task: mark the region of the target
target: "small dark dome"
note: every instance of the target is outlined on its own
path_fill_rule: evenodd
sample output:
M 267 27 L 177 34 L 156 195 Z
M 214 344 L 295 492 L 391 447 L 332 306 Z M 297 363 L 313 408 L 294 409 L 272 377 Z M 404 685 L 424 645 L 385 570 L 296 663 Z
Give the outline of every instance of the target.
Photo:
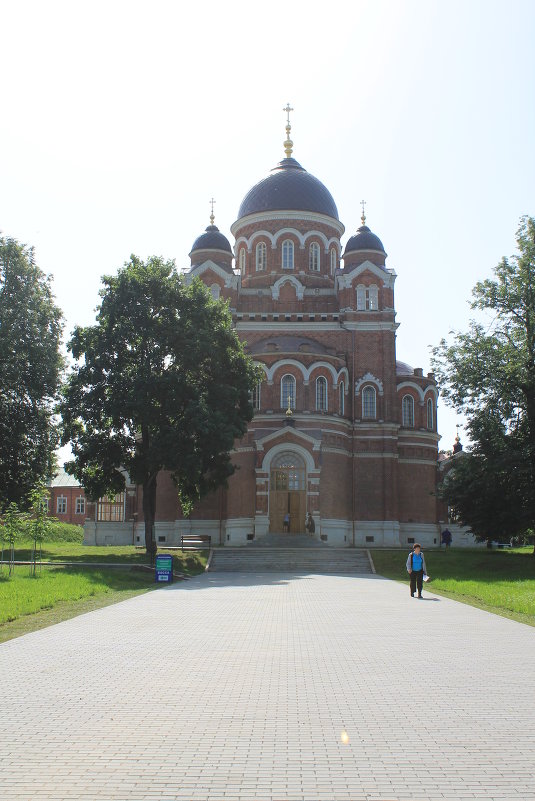
M 191 253 L 198 250 L 222 250 L 232 254 L 232 249 L 228 240 L 219 230 L 215 225 L 211 224 L 206 228 L 204 233 L 199 236 L 192 245 Z
M 336 205 L 329 191 L 319 180 L 309 173 L 294 158 L 285 158 L 271 170 L 270 174 L 250 189 L 241 204 L 238 214 L 238 220 L 250 214 L 279 210 L 294 210 L 320 213 L 338 220 L 338 213 Z
M 357 229 L 357 233 L 352 236 L 347 243 L 345 250 L 344 255 L 350 252 L 355 251 L 369 250 L 385 252 L 382 242 L 366 225 L 363 225 Z
M 396 374 L 400 376 L 414 376 L 414 369 L 408 364 L 401 361 L 396 361 Z

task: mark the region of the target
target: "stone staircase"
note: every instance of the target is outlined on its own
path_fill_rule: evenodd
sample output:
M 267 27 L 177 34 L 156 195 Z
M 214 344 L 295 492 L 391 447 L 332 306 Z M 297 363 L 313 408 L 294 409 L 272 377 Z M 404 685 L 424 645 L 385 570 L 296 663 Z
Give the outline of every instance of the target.
M 320 547 L 291 547 L 287 545 L 280 547 L 264 546 L 227 547 L 214 549 L 209 571 L 214 572 L 230 572 L 253 573 L 273 572 L 307 574 L 371 574 L 372 570 L 366 550 L 349 548 L 331 548 L 319 543 Z

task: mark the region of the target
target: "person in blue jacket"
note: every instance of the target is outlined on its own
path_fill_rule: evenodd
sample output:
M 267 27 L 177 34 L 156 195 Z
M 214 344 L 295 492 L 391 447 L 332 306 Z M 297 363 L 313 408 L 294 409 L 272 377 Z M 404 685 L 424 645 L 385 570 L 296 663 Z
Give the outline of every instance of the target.
M 421 550 L 421 545 L 415 542 L 412 552 L 409 554 L 406 565 L 407 570 L 410 576 L 410 593 L 413 598 L 416 588 L 418 591 L 418 598 L 422 598 L 423 575 L 427 572 L 424 556 Z

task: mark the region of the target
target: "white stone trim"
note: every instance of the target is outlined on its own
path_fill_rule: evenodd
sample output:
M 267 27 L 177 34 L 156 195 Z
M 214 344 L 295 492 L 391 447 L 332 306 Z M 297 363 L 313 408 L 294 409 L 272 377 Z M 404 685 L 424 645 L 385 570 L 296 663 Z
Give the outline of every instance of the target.
M 422 404 L 424 401 L 424 392 L 421 388 L 417 383 L 410 380 L 406 380 L 399 384 L 397 384 L 396 391 L 398 392 L 403 389 L 409 388 L 414 389 L 417 393 Z
M 355 389 L 355 394 L 358 395 L 360 394 L 360 389 L 364 384 L 369 383 L 374 384 L 378 390 L 379 395 L 382 396 L 384 395 L 383 384 L 381 380 L 370 373 L 372 372 L 366 372 L 360 380 L 356 382 Z
M 397 453 L 373 452 L 356 452 L 352 455 L 356 458 L 366 459 L 369 458 L 376 458 L 393 459 L 398 460 L 399 458 Z
M 344 376 L 348 383 L 349 377 L 347 368 L 343 367 L 337 372 L 335 367 L 326 361 L 318 361 L 314 362 L 307 368 L 300 362 L 294 359 L 282 359 L 276 362 L 269 368 L 262 363 L 258 363 L 265 369 L 268 385 L 273 385 L 275 373 L 281 368 L 287 366 L 294 366 L 302 372 L 304 386 L 308 386 L 310 381 L 310 377 L 313 371 L 319 368 L 325 368 L 332 374 L 332 385 L 335 390 L 340 380 L 340 376 Z
M 279 300 L 280 289 L 284 284 L 288 282 L 293 285 L 296 290 L 297 299 L 301 301 L 303 300 L 305 287 L 294 275 L 289 274 L 285 274 L 278 279 L 271 287 L 271 292 L 273 300 Z
M 290 334 L 296 331 L 306 331 L 310 332 L 312 324 L 315 331 L 321 330 L 336 331 L 340 331 L 340 324 L 336 321 L 329 322 L 317 321 L 312 322 L 298 321 L 294 322 L 286 321 L 279 322 L 275 321 L 271 322 L 265 321 L 256 322 L 250 321 L 237 320 L 235 324 L 236 330 L 241 331 L 253 330 L 256 331 L 266 331 L 270 332 L 277 331 L 286 331 Z M 279 317 L 285 314 L 285 311 L 280 311 Z M 293 315 L 297 312 L 291 312 Z
M 271 468 L 271 464 L 273 460 L 278 454 L 289 451 L 295 451 L 303 460 L 306 467 L 307 479 L 310 473 L 318 473 L 319 469 L 315 466 L 313 458 L 307 449 L 293 442 L 285 442 L 275 445 L 267 451 L 262 462 L 262 469 L 270 474 Z
M 185 281 L 186 285 L 190 284 L 193 277 L 200 277 L 205 271 L 210 271 L 224 279 L 226 288 L 238 288 L 238 276 L 233 273 L 229 273 L 214 262 L 210 260 L 208 260 L 199 265 L 195 265 L 185 274 Z
M 308 223 L 314 222 L 329 226 L 337 231 L 339 236 L 342 236 L 345 231 L 345 226 L 338 220 L 327 215 L 312 212 L 292 210 L 278 210 L 274 211 L 268 211 L 251 214 L 237 220 L 229 227 L 234 237 L 243 227 L 261 222 L 275 220 L 293 220 Z
M 273 440 L 279 438 L 290 431 L 298 438 L 312 445 L 312 451 L 319 451 L 321 444 L 320 440 L 310 436 L 297 429 L 284 427 L 271 432 L 263 437 L 256 440 L 257 450 L 265 450 L 265 446 Z M 285 450 L 291 450 L 294 446 L 293 442 L 287 442 L 274 446 L 278 451 Z M 311 467 L 310 470 L 318 472 L 320 468 Z M 301 446 L 295 445 L 295 449 L 306 450 Z M 261 471 L 266 472 L 263 461 Z M 313 460 L 309 453 L 309 455 L 312 464 Z
M 427 459 L 407 458 L 399 458 L 398 460 L 399 464 L 404 464 L 425 465 L 430 466 L 437 467 L 438 459 L 432 460 Z
M 350 272 L 345 272 L 338 277 L 338 285 L 340 289 L 351 288 L 355 280 L 363 273 L 368 271 L 375 275 L 383 284 L 387 288 L 393 289 L 396 277 L 396 273 L 392 270 L 383 269 L 374 264 L 371 261 L 367 260 L 353 268 Z

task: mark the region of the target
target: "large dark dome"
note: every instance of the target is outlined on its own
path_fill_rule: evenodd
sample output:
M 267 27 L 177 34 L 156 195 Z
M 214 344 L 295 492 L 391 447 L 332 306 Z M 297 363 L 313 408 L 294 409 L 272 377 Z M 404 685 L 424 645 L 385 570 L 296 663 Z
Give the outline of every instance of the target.
M 285 158 L 276 167 L 272 169 L 269 175 L 250 189 L 241 204 L 238 215 L 238 220 L 248 215 L 270 211 L 287 210 L 308 211 L 326 215 L 338 220 L 338 211 L 333 198 L 328 190 L 319 180 L 309 173 L 294 158 Z
M 219 230 L 215 225 L 211 224 L 206 228 L 204 233 L 199 236 L 192 245 L 191 253 L 198 250 L 222 250 L 232 254 L 232 249 L 228 240 Z

